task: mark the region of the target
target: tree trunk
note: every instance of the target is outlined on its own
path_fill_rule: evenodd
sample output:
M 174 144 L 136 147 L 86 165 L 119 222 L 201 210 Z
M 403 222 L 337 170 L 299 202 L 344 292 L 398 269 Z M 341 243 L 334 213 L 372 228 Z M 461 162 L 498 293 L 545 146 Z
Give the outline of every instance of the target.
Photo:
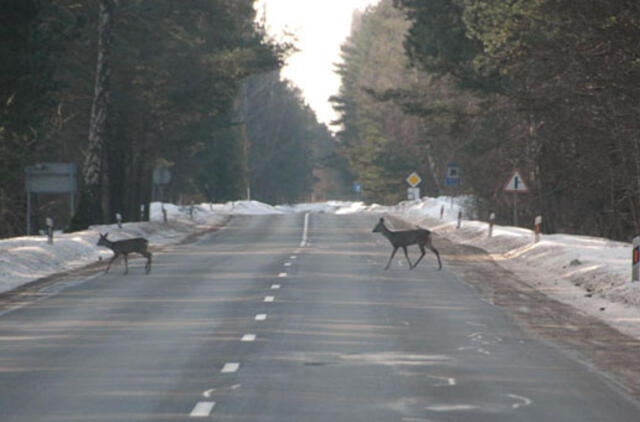
M 78 210 L 72 222 L 72 229 L 79 229 L 86 228 L 91 224 L 102 223 L 108 215 L 108 193 L 106 172 L 106 160 L 107 126 L 110 108 L 111 51 L 113 20 L 117 0 L 100 0 L 98 28 L 98 48 L 94 94 L 91 116 L 87 149 L 82 173 L 83 179 L 83 188 L 81 192 Z

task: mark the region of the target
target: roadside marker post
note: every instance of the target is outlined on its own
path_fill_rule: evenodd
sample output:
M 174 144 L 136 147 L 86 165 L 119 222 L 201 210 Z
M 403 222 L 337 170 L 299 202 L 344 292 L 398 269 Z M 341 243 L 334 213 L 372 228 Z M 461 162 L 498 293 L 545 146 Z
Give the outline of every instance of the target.
M 640 236 L 636 236 L 633 240 L 632 261 L 632 282 L 636 282 L 640 281 Z
M 446 206 L 442 205 L 440 211 L 440 218 L 442 221 L 444 213 L 445 209 L 445 207 Z
M 537 216 L 535 219 L 534 223 L 535 225 L 535 243 L 539 242 L 540 238 L 541 228 L 542 221 L 542 217 L 541 216 Z
M 463 211 L 459 210 L 458 215 L 457 225 L 457 229 L 459 229 L 461 228 L 462 216 L 462 212 Z
M 54 226 L 53 219 L 49 217 L 47 217 L 46 220 L 47 229 L 48 241 L 49 244 L 53 244 L 53 230 Z
M 493 212 L 491 212 L 489 218 L 489 230 L 488 237 L 492 237 L 493 228 L 495 220 L 495 213 Z
M 116 219 L 118 227 L 118 228 L 122 228 L 122 215 L 120 213 L 116 213 Z

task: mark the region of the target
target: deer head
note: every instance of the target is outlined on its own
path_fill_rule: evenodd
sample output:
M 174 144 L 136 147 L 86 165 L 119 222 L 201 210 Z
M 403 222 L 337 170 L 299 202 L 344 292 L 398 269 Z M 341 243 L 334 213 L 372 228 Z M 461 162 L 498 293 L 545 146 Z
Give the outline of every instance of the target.
M 380 218 L 379 222 L 378 223 L 374 228 L 372 231 L 373 232 L 380 232 L 383 230 L 384 224 L 384 218 Z
M 97 243 L 97 246 L 108 246 L 108 242 L 109 242 L 107 238 L 108 234 L 108 232 L 104 234 L 100 233 L 99 232 L 100 237 Z

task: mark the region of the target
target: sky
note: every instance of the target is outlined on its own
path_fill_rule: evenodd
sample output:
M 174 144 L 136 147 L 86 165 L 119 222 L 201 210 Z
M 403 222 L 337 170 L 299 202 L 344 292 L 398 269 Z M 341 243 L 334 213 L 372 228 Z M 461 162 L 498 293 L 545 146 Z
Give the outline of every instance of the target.
M 269 33 L 277 39 L 285 30 L 294 33 L 297 39 L 296 45 L 301 51 L 289 58 L 287 66 L 282 70 L 282 76 L 294 82 L 302 91 L 308 104 L 314 109 L 320 122 L 328 124 L 337 117 L 327 99 L 338 92 L 341 78 L 334 72 L 334 63 L 340 62 L 340 46 L 349 35 L 353 13 L 355 9 L 363 10 L 369 5 L 377 4 L 379 0 L 261 0 L 258 5 L 260 11 L 266 3 L 266 20 Z

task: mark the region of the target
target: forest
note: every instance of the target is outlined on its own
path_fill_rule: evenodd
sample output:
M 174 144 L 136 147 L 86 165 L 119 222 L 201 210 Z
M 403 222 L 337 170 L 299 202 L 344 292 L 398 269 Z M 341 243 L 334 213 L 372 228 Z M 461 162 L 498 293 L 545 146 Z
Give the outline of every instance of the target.
M 60 195 L 43 194 L 33 195 L 32 227 L 42 229 L 45 217 L 54 217 L 57 228 L 76 230 L 92 224 L 114 222 L 117 212 L 128 222 L 148 218 L 148 203 L 154 199 L 184 203 L 195 201 L 224 201 L 251 198 L 268 202 L 293 202 L 338 194 L 345 181 L 328 167 L 335 160 L 335 140 L 324 124 L 320 124 L 296 87 L 280 79 L 279 71 L 295 47 L 291 42 L 276 42 L 267 35 L 264 22 L 257 22 L 254 0 L 0 0 L 0 55 L 0 237 L 25 234 L 26 221 L 25 168 L 40 163 L 76 163 L 78 170 L 78 204 L 71 220 L 68 199 Z M 154 169 L 169 169 L 170 183 L 154 190 L 153 179 Z
M 280 69 L 295 50 L 294 42 L 274 41 L 257 18 L 254 0 L 0 0 L 0 177 L 0 238 L 24 234 L 27 221 L 25 168 L 40 163 L 74 163 L 78 169 L 79 188 L 76 207 L 70 212 L 67 198 L 59 195 L 32 194 L 34 229 L 43 228 L 45 217 L 54 216 L 57 227 L 72 230 L 114 221 L 117 212 L 128 222 L 148 218 L 148 205 L 153 199 L 182 203 L 235 200 L 249 197 L 273 204 L 349 197 L 351 181 L 360 183 L 364 201 L 390 204 L 407 198 L 406 176 L 414 170 L 422 176 L 422 195 L 466 195 L 474 201 L 477 217 L 483 219 L 495 211 L 498 223 L 511 224 L 514 195 L 503 190 L 514 169 L 518 169 L 530 191 L 517 195 L 520 225 L 530 226 L 537 215 L 543 216 L 543 231 L 589 234 L 627 240 L 640 232 L 640 27 L 640 3 L 627 0 L 385 0 L 354 15 L 351 36 L 344 42 L 336 69 L 343 82 L 339 92 L 330 99 L 339 116 L 335 134 L 318 121 L 297 87 L 280 77 Z M 445 185 L 446 166 L 451 163 L 461 166 L 461 186 Z M 169 169 L 171 181 L 158 190 L 152 179 L 156 169 Z
M 376 6 L 354 16 L 352 33 L 342 47 L 343 62 L 336 68 L 343 81 L 341 91 L 332 98 L 334 108 L 340 113 L 338 141 L 356 180 L 361 182 L 365 200 L 391 203 L 407 197 L 405 177 L 415 169 L 422 177 L 422 195 L 471 195 L 480 219 L 495 211 L 499 223 L 511 224 L 514 194 L 504 192 L 504 186 L 517 168 L 530 190 L 518 196 L 520 224 L 531 227 L 537 214 L 543 217 L 543 231 L 587 234 L 627 240 L 640 233 L 640 86 L 640 2 L 617 0 L 383 0 Z M 447 163 L 459 164 L 462 174 L 462 186 L 444 186 Z

